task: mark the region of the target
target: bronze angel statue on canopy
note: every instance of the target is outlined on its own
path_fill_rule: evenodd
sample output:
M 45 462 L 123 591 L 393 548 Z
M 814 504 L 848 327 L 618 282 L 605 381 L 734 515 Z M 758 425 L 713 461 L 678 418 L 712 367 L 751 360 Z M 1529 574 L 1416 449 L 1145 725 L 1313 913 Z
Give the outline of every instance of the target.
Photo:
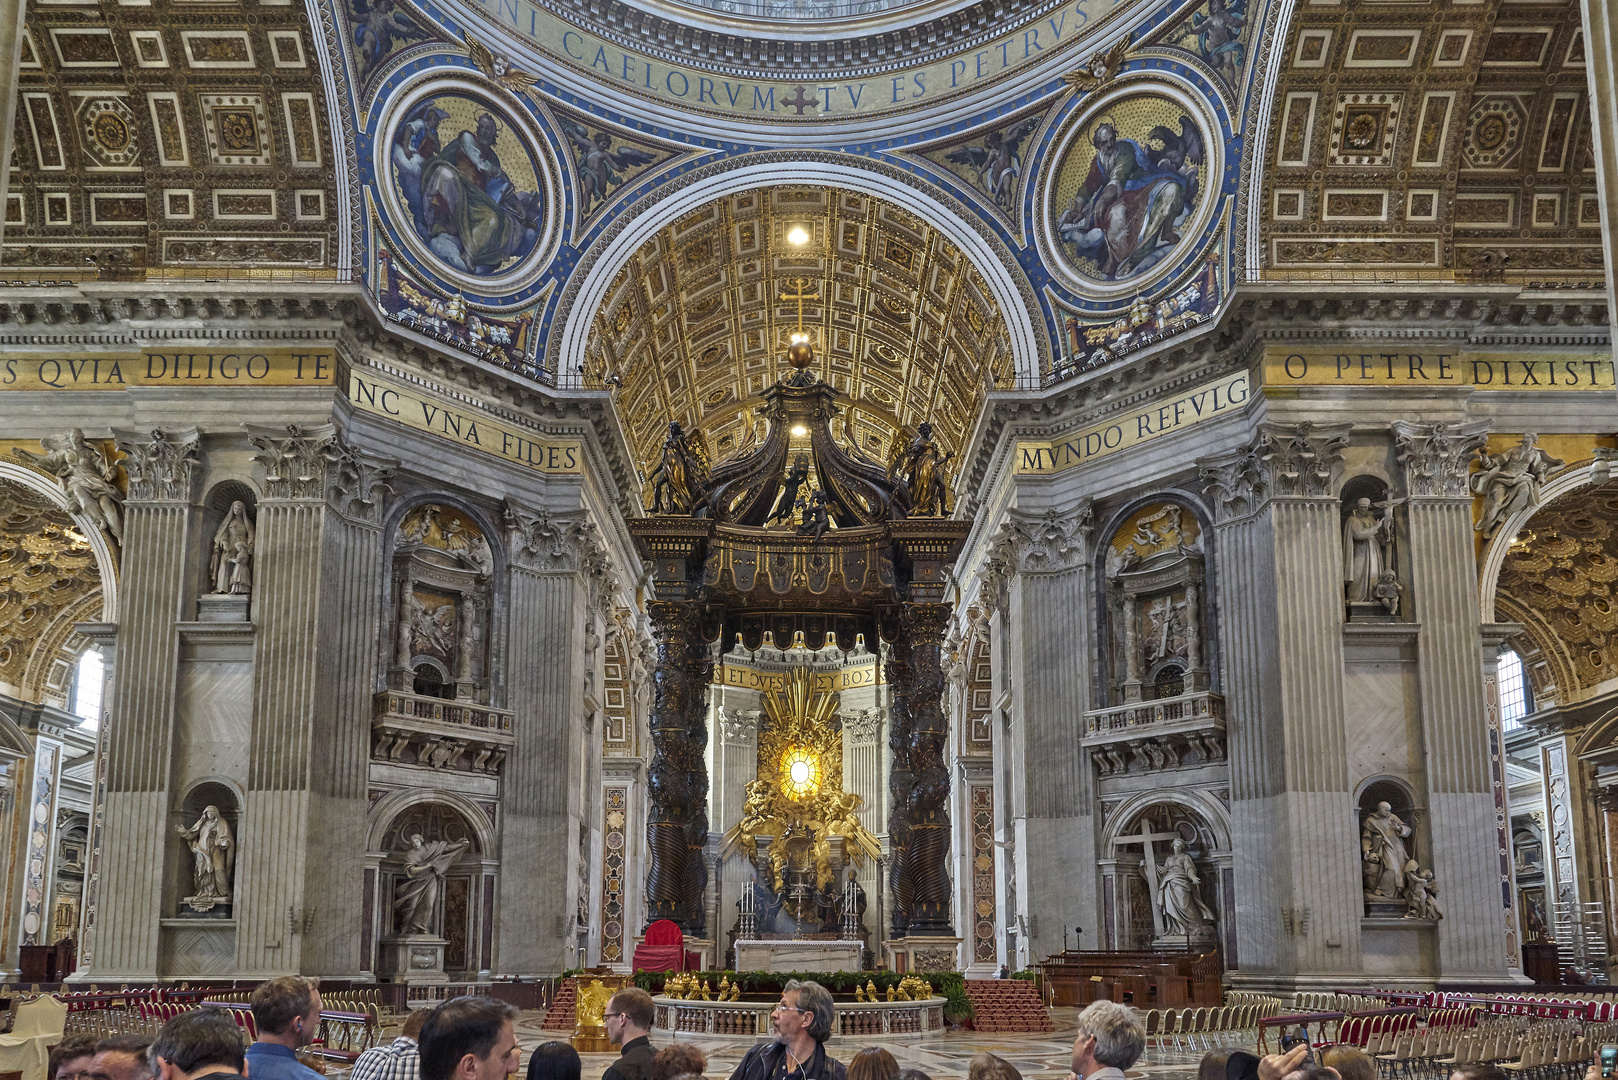
M 953 452 L 941 453 L 933 439 L 931 423 L 923 422 L 913 437 L 896 439 L 894 452 L 889 464 L 889 479 L 896 487 L 902 485 L 908 494 L 908 516 L 942 516 L 950 513 L 947 478 L 943 468 L 953 456 Z
M 651 493 L 649 509 L 653 514 L 691 515 L 703 516 L 710 472 L 709 457 L 700 433 L 684 433 L 679 421 L 670 421 L 658 464 L 647 478 L 647 486 Z

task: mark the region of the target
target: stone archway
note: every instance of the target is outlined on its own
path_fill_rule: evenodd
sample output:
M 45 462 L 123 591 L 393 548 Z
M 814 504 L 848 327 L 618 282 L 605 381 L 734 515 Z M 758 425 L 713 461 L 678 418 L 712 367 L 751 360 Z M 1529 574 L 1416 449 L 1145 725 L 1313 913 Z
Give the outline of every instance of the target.
M 474 978 L 492 968 L 493 910 L 499 868 L 489 810 L 453 791 L 417 789 L 392 793 L 373 807 L 365 874 L 365 892 L 370 901 L 362 931 L 362 964 L 382 977 L 407 982 L 414 949 L 394 947 L 395 941 L 417 937 L 401 924 L 400 889 L 411 877 L 408 853 L 417 835 L 429 849 L 441 844 L 446 855 L 441 878 L 425 905 L 426 936 L 443 940 L 437 947 L 437 969 L 452 976 Z
M 1143 792 L 1110 811 L 1100 847 L 1110 856 L 1100 859 L 1102 882 L 1102 939 L 1104 948 L 1141 950 L 1175 948 L 1233 953 L 1235 888 L 1228 817 L 1216 800 L 1198 791 Z M 1205 929 L 1185 934 L 1186 926 L 1201 923 Z

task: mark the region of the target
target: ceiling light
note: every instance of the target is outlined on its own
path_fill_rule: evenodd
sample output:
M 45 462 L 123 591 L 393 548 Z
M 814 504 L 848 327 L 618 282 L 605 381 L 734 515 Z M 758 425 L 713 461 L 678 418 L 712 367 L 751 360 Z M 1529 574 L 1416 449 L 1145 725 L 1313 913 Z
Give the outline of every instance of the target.
M 809 234 L 805 228 L 801 226 L 795 225 L 790 228 L 786 235 L 787 241 L 796 246 L 802 246 L 808 243 L 810 238 Z
M 791 334 L 789 339 L 791 344 L 798 344 L 807 343 L 809 339 L 807 333 L 796 332 Z
M 802 424 L 791 427 L 791 435 L 798 437 L 802 437 L 808 435 L 808 429 Z

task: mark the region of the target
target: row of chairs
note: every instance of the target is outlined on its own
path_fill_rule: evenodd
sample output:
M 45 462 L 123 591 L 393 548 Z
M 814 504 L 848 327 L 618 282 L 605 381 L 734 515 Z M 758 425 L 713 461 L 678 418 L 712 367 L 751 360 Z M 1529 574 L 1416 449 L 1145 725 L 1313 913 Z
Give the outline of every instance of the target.
M 1566 1080 L 1575 1080 L 1592 1058 L 1594 1042 L 1565 1032 L 1543 1036 L 1535 1032 L 1526 1035 L 1520 1032 L 1454 1029 L 1422 1030 L 1381 1039 L 1367 1047 L 1383 1076 L 1410 1079 L 1447 1076 L 1460 1064 L 1487 1062 L 1528 1080 L 1549 1080 L 1567 1073 Z
M 1292 995 L 1291 1009 L 1295 1011 L 1344 1012 L 1368 1011 L 1386 1007 L 1386 1002 L 1379 997 L 1347 993 L 1297 992 Z
M 1247 991 L 1227 991 L 1224 996 L 1224 1005 L 1258 1005 L 1269 1010 L 1265 1015 L 1274 1015 L 1289 1007 L 1278 997 L 1265 994 Z
M 1336 1042 L 1361 1047 L 1380 1045 L 1398 1035 L 1415 1029 L 1418 1024 L 1418 1015 L 1412 1011 L 1390 1015 L 1356 1016 L 1346 1016 L 1340 1022 Z
M 1255 1039 L 1258 1023 L 1267 1013 L 1263 1004 L 1246 1004 L 1233 1006 L 1151 1010 L 1145 1016 L 1145 1035 L 1148 1042 L 1161 1050 L 1170 1040 L 1176 1050 L 1188 1048 L 1206 1050 L 1233 1040 L 1244 1043 Z

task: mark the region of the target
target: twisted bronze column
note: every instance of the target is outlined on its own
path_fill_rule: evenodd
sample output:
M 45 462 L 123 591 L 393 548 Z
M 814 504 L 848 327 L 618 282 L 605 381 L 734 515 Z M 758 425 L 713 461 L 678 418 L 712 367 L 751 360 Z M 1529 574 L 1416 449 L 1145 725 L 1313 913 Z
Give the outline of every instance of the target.
M 913 881 L 906 855 L 909 844 L 909 807 L 912 790 L 912 774 L 910 764 L 910 640 L 901 623 L 895 629 L 886 662 L 886 676 L 890 691 L 889 748 L 890 752 L 889 793 L 889 883 L 892 902 L 889 936 L 902 939 L 907 933 L 913 896 Z
M 945 757 L 949 729 L 943 701 L 945 682 L 942 666 L 942 645 L 950 620 L 951 606 L 940 603 L 912 603 L 904 606 L 904 622 L 908 644 L 907 719 L 909 785 L 907 816 L 908 837 L 904 856 L 911 892 L 906 929 L 909 935 L 949 935 L 954 932 L 950 914 L 951 886 L 948 869 L 951 842 L 948 811 L 950 777 Z
M 692 632 L 687 644 L 685 668 L 689 688 L 683 744 L 683 766 L 690 800 L 684 828 L 685 860 L 682 877 L 685 915 L 679 920 L 685 933 L 698 938 L 706 937 L 706 913 L 704 900 L 708 879 L 708 868 L 704 853 L 709 834 L 707 803 L 710 782 L 705 754 L 708 742 L 707 713 L 707 691 L 713 672 L 712 652 L 700 629 L 697 613 L 692 611 Z
M 690 659 L 693 646 L 701 641 L 696 631 L 694 605 L 684 602 L 651 602 L 649 612 L 658 657 L 653 675 L 654 696 L 650 720 L 651 758 L 648 767 L 648 867 L 646 883 L 647 921 L 668 919 L 686 926 L 690 912 L 687 829 L 694 801 L 693 772 L 701 773 L 702 796 L 706 795 L 707 778 L 698 752 L 695 771 L 690 763 L 689 730 L 693 699 L 701 703 L 706 697 L 700 685 L 693 686 Z

